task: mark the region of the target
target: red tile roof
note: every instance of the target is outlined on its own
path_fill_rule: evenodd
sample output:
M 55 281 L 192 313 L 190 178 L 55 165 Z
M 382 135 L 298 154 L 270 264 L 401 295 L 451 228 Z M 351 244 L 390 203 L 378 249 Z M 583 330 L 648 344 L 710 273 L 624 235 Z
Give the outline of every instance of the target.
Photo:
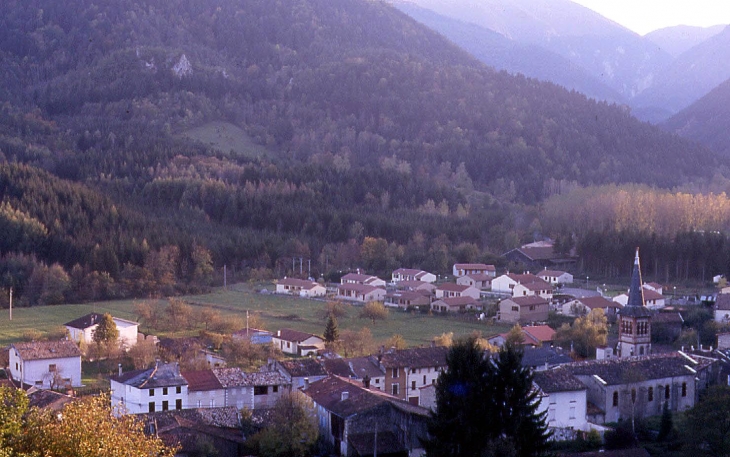
M 223 389 L 223 386 L 215 375 L 212 370 L 203 370 L 199 371 L 193 371 L 181 372 L 182 377 L 188 382 L 188 391 L 206 391 Z
M 531 326 L 523 327 L 523 332 L 528 333 L 540 342 L 548 342 L 553 340 L 556 331 L 550 327 L 546 325 L 539 325 L 537 326 Z
M 494 265 L 488 265 L 480 263 L 458 263 L 453 266 L 457 269 L 476 270 L 494 271 L 496 270 Z

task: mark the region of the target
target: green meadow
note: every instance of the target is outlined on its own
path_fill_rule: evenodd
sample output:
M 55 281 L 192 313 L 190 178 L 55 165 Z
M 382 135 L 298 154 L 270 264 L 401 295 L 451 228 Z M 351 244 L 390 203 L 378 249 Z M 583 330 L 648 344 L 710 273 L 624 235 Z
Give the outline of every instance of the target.
M 180 297 L 197 311 L 210 307 L 217 310 L 224 316 L 237 316 L 245 322 L 246 311 L 256 316 L 266 329 L 272 331 L 282 328 L 289 328 L 321 335 L 324 331 L 325 321 L 323 314 L 326 301 L 259 293 L 264 286 L 255 287 L 248 284 L 236 284 L 225 289 L 217 288 L 208 294 Z M 486 336 L 507 331 L 510 327 L 472 320 L 466 320 L 456 316 L 440 316 L 406 312 L 390 309 L 387 319 L 373 321 L 359 317 L 361 308 L 357 306 L 347 306 L 347 315 L 337 320 L 340 331 L 347 329 L 358 330 L 369 327 L 376 341 L 384 341 L 397 333 L 401 335 L 411 347 L 429 344 L 434 337 L 446 332 L 453 332 L 454 336 L 468 335 L 476 331 Z M 0 344 L 5 345 L 21 340 L 31 332 L 56 333 L 64 323 L 91 312 L 108 313 L 121 318 L 137 320 L 133 310 L 134 303 L 142 300 L 120 300 L 85 304 L 74 304 L 13 309 L 13 321 L 9 320 L 7 308 L 0 315 Z M 176 333 L 151 331 L 142 324 L 140 331 L 144 333 L 154 333 L 160 336 L 182 336 L 196 334 L 198 330 L 190 330 Z M 154 300 L 159 306 L 165 307 L 165 300 Z

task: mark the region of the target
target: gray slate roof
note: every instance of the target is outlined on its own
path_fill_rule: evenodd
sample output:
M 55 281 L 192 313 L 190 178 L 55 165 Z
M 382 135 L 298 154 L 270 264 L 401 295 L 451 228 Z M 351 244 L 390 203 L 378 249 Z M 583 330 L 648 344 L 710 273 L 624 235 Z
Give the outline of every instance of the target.
M 659 354 L 621 359 L 598 360 L 579 362 L 563 365 L 564 368 L 574 375 L 579 376 L 598 376 L 609 385 L 621 385 L 636 379 L 646 380 L 667 378 L 668 377 L 694 375 L 687 367 L 698 370 L 710 365 L 711 361 L 703 358 L 695 358 L 696 364 L 685 357 L 676 352 L 671 353 Z
M 59 358 L 81 357 L 81 352 L 77 345 L 73 342 L 68 340 L 61 340 L 57 341 L 43 341 L 15 343 L 10 346 L 16 349 L 23 361 Z
M 179 365 L 176 363 L 169 363 L 157 362 L 156 367 L 145 370 L 137 370 L 112 377 L 111 379 L 124 384 L 141 389 L 162 387 L 181 386 L 188 385 L 188 383 L 180 373 Z

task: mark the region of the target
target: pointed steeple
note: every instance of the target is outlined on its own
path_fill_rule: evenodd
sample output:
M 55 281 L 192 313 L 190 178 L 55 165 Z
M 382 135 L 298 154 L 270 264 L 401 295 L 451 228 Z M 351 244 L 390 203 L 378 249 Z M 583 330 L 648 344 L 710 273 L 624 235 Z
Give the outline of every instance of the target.
M 637 247 L 632 276 L 628 299 L 627 306 L 636 306 L 641 307 L 645 306 L 640 267 L 639 254 L 639 250 Z

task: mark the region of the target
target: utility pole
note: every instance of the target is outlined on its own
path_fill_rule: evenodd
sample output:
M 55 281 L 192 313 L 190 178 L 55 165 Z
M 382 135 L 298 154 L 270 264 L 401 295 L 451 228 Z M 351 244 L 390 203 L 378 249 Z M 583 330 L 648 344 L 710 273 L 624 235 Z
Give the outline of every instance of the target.
M 12 305 L 13 291 L 12 286 L 9 291 L 9 320 L 12 321 Z
M 311 277 L 311 259 L 308 259 L 308 278 Z
M 300 276 L 302 275 L 303 271 L 303 258 L 301 257 L 299 258 L 300 262 Z
M 223 268 L 224 278 L 224 289 L 227 289 L 227 265 L 224 264 L 224 270 Z

